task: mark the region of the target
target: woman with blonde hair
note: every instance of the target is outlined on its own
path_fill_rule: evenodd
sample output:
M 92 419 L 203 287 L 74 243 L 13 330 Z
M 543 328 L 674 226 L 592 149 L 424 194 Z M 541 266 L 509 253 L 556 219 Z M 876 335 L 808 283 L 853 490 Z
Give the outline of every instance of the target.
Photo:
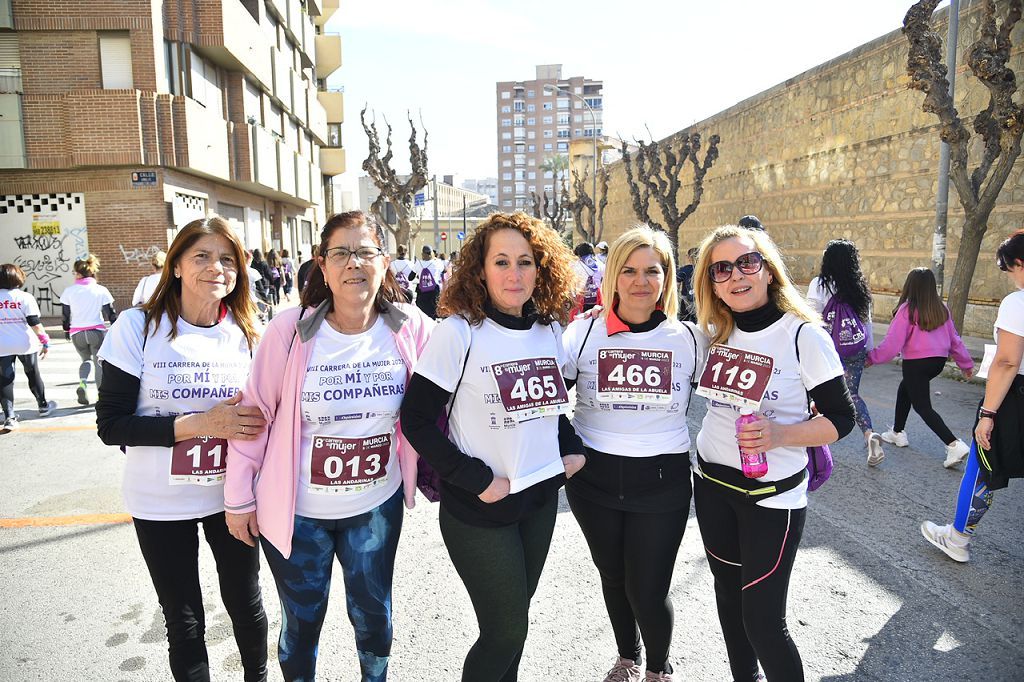
M 452 561 L 470 595 L 479 623 L 479 636 L 465 659 L 461 680 L 479 682 L 516 679 L 528 628 L 530 602 L 545 563 L 555 523 L 559 487 L 585 463 L 582 445 L 565 416 L 569 403 L 561 369 L 565 362 L 560 335 L 574 297 L 573 255 L 555 231 L 523 213 L 494 214 L 481 224 L 461 249 L 459 264 L 441 295 L 439 312 L 443 316 L 415 370 L 402 405 L 401 427 L 422 458 L 440 475 L 440 530 Z M 437 425 L 447 403 L 450 438 Z
M 792 682 L 804 680 L 800 656 L 786 628 L 786 600 L 790 576 L 806 518 L 808 447 L 832 443 L 851 431 L 856 419 L 840 359 L 819 318 L 792 283 L 777 247 L 766 232 L 727 225 L 714 230 L 702 243 L 694 275 L 698 322 L 712 344 L 701 384 L 723 398 L 711 400 L 696 442 L 694 497 L 698 521 L 714 583 L 719 616 L 734 680 L 758 680 L 758 662 L 769 680 Z M 737 392 L 758 408 L 756 416 L 738 420 L 742 408 L 725 401 Z M 817 415 L 808 407 L 813 398 Z M 746 468 L 752 459 L 758 466 Z
M 112 324 L 117 316 L 113 306 L 114 298 L 106 288 L 96 282 L 100 267 L 100 259 L 90 252 L 85 259 L 75 260 L 74 267 L 77 277 L 73 285 L 62 291 L 59 297 L 62 305 L 62 324 L 65 334 L 72 342 L 81 359 L 79 370 L 79 383 L 76 390 L 78 404 L 89 405 L 86 383 L 95 365 L 95 383 L 98 388 L 101 384 L 102 370 L 97 355 L 105 337 L 107 328 L 104 320 Z
M 669 593 L 675 561 L 687 520 L 691 498 L 690 459 L 691 441 L 685 420 L 705 337 L 689 323 L 679 322 L 675 263 L 666 234 L 641 225 L 624 234 L 610 246 L 603 283 L 603 299 L 611 303 L 599 316 L 575 321 L 567 329 L 563 339 L 567 361 L 564 375 L 568 386 L 576 385 L 577 397 L 572 423 L 584 442 L 587 464 L 566 486 L 567 499 L 587 541 L 601 580 L 602 589 L 618 652 L 604 682 L 670 681 L 676 678 L 668 658 L 673 629 L 673 608 Z M 641 639 L 647 653 L 646 673 L 641 666 Z
M 160 250 L 150 258 L 150 264 L 153 270 L 152 274 L 142 277 L 139 281 L 133 294 L 132 301 L 132 306 L 142 305 L 146 303 L 152 295 L 159 283 L 166 258 L 166 251 Z
M 144 307 L 125 310 L 111 328 L 99 353 L 105 367 L 96 408 L 98 433 L 104 444 L 121 446 L 126 456 L 122 487 L 125 508 L 130 516 L 164 616 L 171 676 L 176 680 L 210 680 L 205 634 L 205 615 L 199 563 L 199 526 L 214 556 L 222 601 L 230 619 L 246 682 L 267 679 L 267 623 L 260 592 L 258 550 L 232 539 L 225 522 L 224 487 L 228 441 L 253 440 L 265 429 L 265 421 L 258 409 L 238 404 L 258 339 L 255 310 L 249 292 L 241 242 L 223 218 L 196 219 L 181 229 L 168 249 L 167 263 L 156 291 Z

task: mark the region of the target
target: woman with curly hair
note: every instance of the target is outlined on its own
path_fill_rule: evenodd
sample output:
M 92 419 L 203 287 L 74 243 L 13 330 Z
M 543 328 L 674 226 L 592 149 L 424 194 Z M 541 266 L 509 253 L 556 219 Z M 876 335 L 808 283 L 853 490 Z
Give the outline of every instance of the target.
M 439 310 L 446 319 L 439 324 L 418 363 L 402 404 L 401 429 L 424 460 L 441 476 L 439 526 L 453 564 L 465 584 L 478 619 L 480 634 L 466 658 L 461 679 L 483 682 L 516 679 L 528 628 L 530 600 L 536 589 L 547 556 L 555 521 L 558 488 L 585 463 L 582 444 L 565 415 L 569 404 L 561 369 L 564 364 L 561 335 L 574 299 L 574 257 L 555 231 L 522 213 L 491 215 L 464 245 L 459 262 L 441 296 Z M 447 404 L 450 439 L 436 424 Z

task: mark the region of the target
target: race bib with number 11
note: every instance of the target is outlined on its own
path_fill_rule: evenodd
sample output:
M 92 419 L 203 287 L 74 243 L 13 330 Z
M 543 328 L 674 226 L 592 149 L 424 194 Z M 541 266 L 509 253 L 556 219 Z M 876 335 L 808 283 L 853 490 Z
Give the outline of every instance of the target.
M 209 486 L 223 484 L 226 470 L 227 443 L 225 439 L 203 436 L 176 442 L 172 451 L 169 484 L 174 485 L 194 485 Z

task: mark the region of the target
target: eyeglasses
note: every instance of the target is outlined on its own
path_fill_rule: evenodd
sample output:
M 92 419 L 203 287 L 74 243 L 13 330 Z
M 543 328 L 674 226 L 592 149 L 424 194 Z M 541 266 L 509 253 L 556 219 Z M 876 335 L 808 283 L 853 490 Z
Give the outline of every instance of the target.
M 364 246 L 353 251 L 345 247 L 336 247 L 326 250 L 324 258 L 332 264 L 337 265 L 343 265 L 348 263 L 353 256 L 359 261 L 363 262 L 371 260 L 383 254 L 383 249 L 379 247 Z
M 733 262 L 723 260 L 713 263 L 709 268 L 709 273 L 713 281 L 717 283 L 722 283 L 728 281 L 732 276 L 734 269 L 738 268 L 740 272 L 746 275 L 752 275 L 758 273 L 762 269 L 764 260 L 763 256 L 757 252 L 750 252 L 742 255 Z

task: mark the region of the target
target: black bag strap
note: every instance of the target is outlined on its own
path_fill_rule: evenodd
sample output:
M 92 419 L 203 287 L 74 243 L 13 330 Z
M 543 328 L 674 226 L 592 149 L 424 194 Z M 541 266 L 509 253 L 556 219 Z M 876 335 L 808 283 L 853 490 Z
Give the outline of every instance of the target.
M 452 393 L 446 414 L 445 431 L 446 437 L 450 430 L 450 425 L 451 413 L 454 407 L 455 399 L 464 377 L 468 362 L 472 345 L 472 325 L 470 325 L 470 340 L 466 350 L 459 378 Z
M 804 326 L 809 323 L 805 321 L 798 326 L 795 337 L 795 343 L 796 355 L 798 363 L 798 373 L 800 370 L 800 354 L 799 343 L 800 333 Z M 809 392 L 805 387 L 805 391 L 807 402 L 808 412 L 812 414 L 811 407 L 811 398 Z
M 686 410 L 684 414 L 688 415 L 691 403 L 692 403 L 692 397 L 697 385 L 696 375 L 698 363 L 698 346 L 694 332 L 689 325 L 683 323 L 684 329 L 685 327 L 690 334 L 693 342 L 694 348 L 693 370 L 691 374 L 690 383 L 690 390 Z
M 580 370 L 579 362 L 586 343 L 592 331 L 597 318 L 596 316 L 591 318 L 589 326 L 581 344 L 576 360 L 577 370 L 577 374 L 574 381 L 578 381 Z
M 297 328 L 299 321 L 301 321 L 304 315 L 307 310 L 307 306 L 301 306 L 300 313 L 294 329 L 293 327 L 293 334 L 290 340 L 288 348 L 288 352 L 290 353 L 292 347 L 297 334 Z

